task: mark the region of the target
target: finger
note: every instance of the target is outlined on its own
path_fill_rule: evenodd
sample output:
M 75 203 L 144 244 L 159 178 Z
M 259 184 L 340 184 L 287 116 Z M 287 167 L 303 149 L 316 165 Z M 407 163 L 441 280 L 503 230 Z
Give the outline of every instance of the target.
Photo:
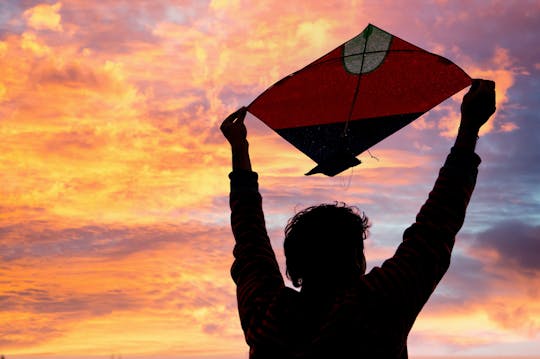
M 494 94 L 495 92 L 495 81 L 487 80 L 486 81 L 486 90 Z
M 481 79 L 472 79 L 472 83 L 469 92 L 475 92 L 478 88 L 480 85 L 482 81 Z
M 495 92 L 495 83 L 492 81 L 487 80 L 483 80 L 480 85 L 478 92 L 481 93 L 489 94 L 491 96 L 489 97 L 494 96 Z
M 492 90 L 496 89 L 495 88 L 495 82 L 491 80 L 484 80 L 486 87 Z
M 223 124 L 225 124 L 234 123 L 234 122 L 237 118 L 239 115 L 242 110 L 243 112 L 244 106 L 236 111 L 230 114 L 223 122 Z
M 246 107 L 242 107 L 236 112 L 238 112 L 238 116 L 235 122 L 236 123 L 243 123 L 247 113 L 247 109 Z

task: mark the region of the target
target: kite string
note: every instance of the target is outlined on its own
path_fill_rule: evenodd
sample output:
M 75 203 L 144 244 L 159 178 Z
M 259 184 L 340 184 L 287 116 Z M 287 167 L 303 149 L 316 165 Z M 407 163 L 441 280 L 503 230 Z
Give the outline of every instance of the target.
M 360 73 L 358 75 L 358 80 L 356 86 L 354 95 L 352 101 L 348 117 L 345 123 L 343 134 L 343 138 L 347 136 L 348 127 L 350 120 L 351 122 L 353 110 L 356 103 L 357 98 L 359 90 L 360 82 L 363 71 L 365 55 L 367 47 L 367 44 L 369 40 L 369 36 L 367 36 L 364 45 L 363 51 L 360 53 L 361 59 Z
M 354 176 L 354 167 L 350 167 L 350 171 L 349 172 L 347 184 L 345 188 L 346 191 L 348 191 L 351 185 L 353 174 Z
M 339 187 L 344 188 L 346 192 L 347 191 L 349 190 L 352 182 L 352 179 L 354 175 L 354 168 L 350 166 L 347 172 L 347 176 L 340 176 L 335 179 L 339 179 L 339 184 L 338 182 Z
M 374 160 L 379 161 L 379 158 L 373 155 L 372 154 L 369 149 L 367 151 L 371 158 L 376 159 Z
M 361 61 L 360 72 L 358 75 L 358 79 L 355 90 L 348 116 L 346 120 L 343 132 L 343 136 L 344 140 L 347 136 L 349 122 L 351 121 L 352 117 L 353 110 L 355 105 L 359 90 L 360 82 L 363 69 L 366 49 L 368 40 L 369 40 L 369 36 L 365 40 L 363 51 L 360 55 L 361 57 Z M 352 182 L 352 178 L 354 175 L 354 168 L 350 166 L 350 171 L 347 177 L 347 182 L 345 186 L 345 190 L 348 191 Z

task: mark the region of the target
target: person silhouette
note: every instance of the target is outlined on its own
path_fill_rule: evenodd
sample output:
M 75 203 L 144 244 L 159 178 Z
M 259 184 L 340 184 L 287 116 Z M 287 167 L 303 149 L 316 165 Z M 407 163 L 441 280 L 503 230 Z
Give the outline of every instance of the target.
M 495 82 L 487 80 L 475 79 L 461 104 L 461 118 L 458 134 L 426 202 L 422 206 L 413 224 L 403 232 L 403 240 L 393 256 L 367 273 L 363 242 L 368 237 L 369 219 L 356 208 L 341 203 L 325 204 L 305 209 L 290 219 L 285 229 L 284 251 L 286 259 L 286 274 L 299 291 L 286 287 L 268 237 L 262 206 L 262 198 L 258 190 L 258 174 L 252 170 L 245 123 L 246 108 L 242 108 L 228 116 L 222 123 L 220 129 L 231 146 L 232 160 L 232 171 L 229 175 L 230 187 L 231 224 L 235 242 L 231 275 L 236 284 L 239 316 L 251 359 L 270 358 L 407 358 L 407 337 L 420 311 L 449 267 L 451 253 L 456 235 L 463 224 L 465 213 L 475 185 L 480 159 L 475 150 L 479 131 L 495 111 Z

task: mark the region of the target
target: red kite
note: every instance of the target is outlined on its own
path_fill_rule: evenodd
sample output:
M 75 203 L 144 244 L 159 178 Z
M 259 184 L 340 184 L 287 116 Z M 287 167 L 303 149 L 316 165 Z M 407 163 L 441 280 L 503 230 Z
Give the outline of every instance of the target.
M 449 97 L 471 84 L 471 79 L 463 70 L 447 59 L 419 48 L 369 23 L 362 33 L 305 67 L 279 81 L 256 98 L 248 107 L 249 111 L 318 164 L 305 175 L 320 173 L 332 176 L 360 163 L 356 156 L 413 121 Z

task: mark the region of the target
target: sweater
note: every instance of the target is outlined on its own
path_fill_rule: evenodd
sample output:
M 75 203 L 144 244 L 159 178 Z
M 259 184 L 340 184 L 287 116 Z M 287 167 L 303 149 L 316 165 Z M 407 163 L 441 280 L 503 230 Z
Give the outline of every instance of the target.
M 452 148 L 426 201 L 421 208 L 414 223 L 404 231 L 403 240 L 393 256 L 377 267 L 353 280 L 349 286 L 335 293 L 330 302 L 323 306 L 305 294 L 286 287 L 266 230 L 257 173 L 243 170 L 236 170 L 229 175 L 231 187 L 230 198 L 231 224 L 235 242 L 233 253 L 235 259 L 231 269 L 231 275 L 237 287 L 238 310 L 246 341 L 250 348 L 249 359 L 276 358 L 407 358 L 407 337 L 420 311 L 449 267 L 451 254 L 456 235 L 463 224 L 467 206 L 475 186 L 480 158 L 475 153 Z

